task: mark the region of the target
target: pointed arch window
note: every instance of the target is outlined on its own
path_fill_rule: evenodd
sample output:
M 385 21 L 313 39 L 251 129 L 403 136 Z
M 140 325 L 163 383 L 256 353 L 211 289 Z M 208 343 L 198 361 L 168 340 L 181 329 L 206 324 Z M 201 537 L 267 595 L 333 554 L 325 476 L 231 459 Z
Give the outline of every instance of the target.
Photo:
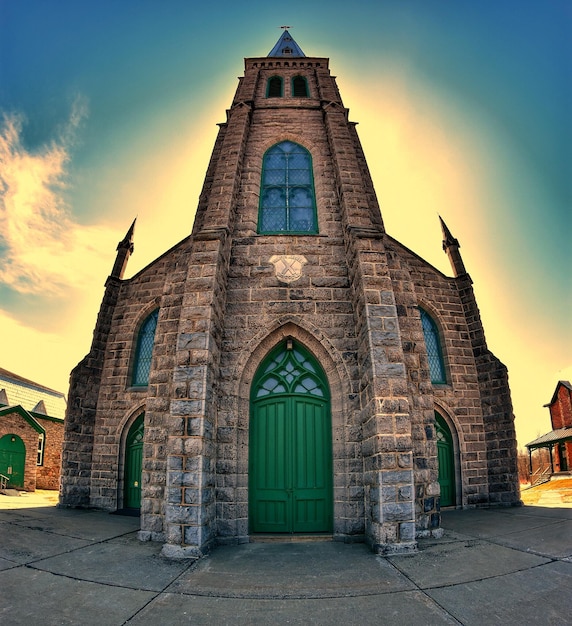
M 283 97 L 283 79 L 278 76 L 274 76 L 268 79 L 266 96 L 267 98 L 278 97 Z
M 424 310 L 420 308 L 421 319 L 429 366 L 431 382 L 437 384 L 446 384 L 446 379 L 443 355 L 439 333 L 437 325 L 431 316 Z
M 149 377 L 157 323 L 159 310 L 155 309 L 144 321 L 139 330 L 133 370 L 132 386 L 147 386 L 149 381 Z
M 308 97 L 309 93 L 307 81 L 305 77 L 301 76 L 295 76 L 292 80 L 292 97 Z
M 311 154 L 305 148 L 291 141 L 285 141 L 271 147 L 265 154 L 263 159 L 258 228 L 258 233 L 271 234 L 317 233 L 317 219 Z

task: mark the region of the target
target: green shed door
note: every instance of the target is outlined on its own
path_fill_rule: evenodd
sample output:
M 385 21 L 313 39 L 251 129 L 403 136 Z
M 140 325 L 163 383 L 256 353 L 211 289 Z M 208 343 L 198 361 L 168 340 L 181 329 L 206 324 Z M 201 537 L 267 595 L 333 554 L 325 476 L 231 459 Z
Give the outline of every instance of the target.
M 439 414 L 435 413 L 436 422 L 437 444 L 438 468 L 438 478 L 441 490 L 440 502 L 441 506 L 454 506 L 456 503 L 455 486 L 455 476 L 454 453 L 453 441 L 451 432 L 446 422 Z
M 135 420 L 130 429 L 127 436 L 125 454 L 124 496 L 124 508 L 140 508 L 141 504 L 141 485 L 143 446 L 144 423 L 144 413 Z
M 0 439 L 0 473 L 9 478 L 8 487 L 24 487 L 25 462 L 26 452 L 24 441 L 18 436 L 13 434 L 7 434 Z
M 250 524 L 252 532 L 275 533 L 296 533 L 331 532 L 333 503 L 332 488 L 332 456 L 330 406 L 326 380 L 318 363 L 305 349 L 295 344 L 289 351 L 285 344 L 281 345 L 261 364 L 253 385 L 250 431 L 250 461 L 249 476 Z

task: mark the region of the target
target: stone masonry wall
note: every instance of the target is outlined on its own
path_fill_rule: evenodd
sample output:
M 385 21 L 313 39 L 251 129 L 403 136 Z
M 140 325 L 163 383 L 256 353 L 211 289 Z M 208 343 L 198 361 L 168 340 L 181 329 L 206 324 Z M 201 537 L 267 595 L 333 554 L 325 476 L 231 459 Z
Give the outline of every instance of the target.
M 358 476 L 361 471 L 358 412 L 355 326 L 336 191 L 334 186 L 330 152 L 323 133 L 322 116 L 314 101 L 303 108 L 254 110 L 245 153 L 241 191 L 238 201 L 238 218 L 231 253 L 221 367 L 220 398 L 217 433 L 217 506 L 218 534 L 227 539 L 245 537 L 248 533 L 248 395 L 240 392 L 240 381 L 251 380 L 260 361 L 286 331 L 303 342 L 315 353 L 324 355 L 323 365 L 331 374 L 330 385 L 333 396 L 334 444 L 335 533 L 363 535 L 363 492 Z M 270 146 L 285 138 L 297 142 L 311 151 L 315 172 L 320 172 L 315 181 L 320 236 L 256 236 L 262 156 Z M 289 285 L 279 282 L 269 259 L 276 254 L 303 255 L 308 261 L 299 280 Z M 343 400 L 338 392 L 340 378 L 345 392 Z M 258 81 L 259 89 L 264 89 L 265 79 Z M 263 344 L 266 350 L 256 350 Z
M 456 432 L 460 454 L 458 471 L 461 490 L 457 495 L 459 505 L 466 506 L 501 503 L 505 504 L 518 502 L 518 482 L 514 475 L 516 458 L 514 427 L 506 369 L 486 348 L 482 326 L 471 287 L 469 295 L 462 292 L 464 278 L 448 278 L 393 239 L 392 247 L 407 263 L 414 282 L 418 305 L 426 309 L 437 323 L 440 331 L 447 375 L 447 385 L 431 385 L 434 407 L 447 417 Z M 423 333 L 419 322 L 416 339 L 423 344 Z M 429 381 L 428 371 L 425 369 L 425 380 Z M 428 412 L 426 427 L 430 426 Z
M 460 474 L 462 478 L 462 492 L 457 494 L 458 504 L 464 506 L 488 503 L 487 455 L 478 376 L 463 307 L 457 288 L 455 279 L 449 278 L 393 240 L 390 245 L 408 267 L 414 284 L 416 304 L 426 310 L 436 322 L 439 328 L 448 384 L 442 385 L 431 384 L 424 344 L 423 333 L 418 312 L 414 313 L 416 331 L 411 335 L 412 341 L 424 348 L 420 360 L 423 369 L 420 373 L 433 400 L 432 406 L 427 407 L 427 433 L 434 440 L 433 424 L 434 417 L 428 414 L 436 409 L 445 414 L 454 426 L 459 441 L 460 455 Z
M 487 465 L 489 485 L 489 503 L 503 505 L 516 504 L 520 503 L 520 496 L 517 463 L 517 450 L 513 411 L 506 367 L 487 349 L 483 328 L 469 275 L 458 278 L 458 287 L 466 318 L 478 375 L 486 445 L 487 445 Z
M 61 464 L 62 448 L 64 433 L 64 421 L 44 419 L 37 415 L 35 417 L 45 430 L 44 456 L 43 465 L 37 467 L 36 478 L 36 488 L 55 490 L 59 488 Z
M 404 359 L 408 380 L 408 393 L 411 410 L 411 426 L 415 491 L 416 532 L 418 536 L 432 533 L 440 526 L 438 468 L 434 421 L 435 423 L 433 390 L 430 379 L 427 357 L 420 320 L 418 287 L 413 281 L 411 268 L 406 256 L 400 253 L 387 242 L 389 266 L 393 284 L 401 334 Z
M 92 475 L 92 456 L 94 441 L 94 429 L 106 347 L 109 334 L 112 329 L 113 314 L 120 290 L 120 280 L 109 277 L 106 282 L 104 295 L 97 319 L 90 351 L 72 371 L 70 378 L 70 386 L 66 411 L 64 439 L 62 458 L 62 478 L 60 488 L 60 506 L 90 506 L 90 494 Z
M 94 425 L 90 494 L 90 505 L 107 510 L 114 510 L 123 506 L 123 458 L 125 438 L 130 425 L 143 411 L 147 411 L 147 397 L 153 385 L 161 386 L 162 395 L 168 400 L 170 393 L 171 365 L 162 344 L 155 345 L 149 387 L 135 387 L 131 385 L 132 369 L 140 326 L 150 313 L 161 305 L 166 279 L 171 277 L 177 264 L 184 255 L 186 240 L 166 255 L 131 279 L 120 283 L 120 293 L 112 315 L 97 403 L 97 413 Z M 166 463 L 164 450 L 165 418 L 159 418 L 159 431 L 155 425 L 156 415 L 146 413 L 144 441 L 142 486 L 144 495 L 149 489 L 155 497 L 147 499 L 143 506 L 146 513 L 153 509 L 162 517 L 162 505 Z M 157 337 L 173 337 L 170 328 L 170 322 L 161 309 L 156 333 Z

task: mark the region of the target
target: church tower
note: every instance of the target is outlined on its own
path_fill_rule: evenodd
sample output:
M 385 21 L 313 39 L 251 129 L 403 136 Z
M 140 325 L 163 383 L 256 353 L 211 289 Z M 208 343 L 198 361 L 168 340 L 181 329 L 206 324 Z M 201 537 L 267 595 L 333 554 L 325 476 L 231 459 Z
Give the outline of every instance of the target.
M 131 279 L 112 278 L 119 290 L 111 308 L 100 314 L 94 338 L 106 333 L 105 350 L 98 344 L 72 374 L 60 504 L 95 506 L 106 509 L 141 508 L 141 539 L 163 540 L 165 556 L 199 556 L 216 543 L 241 543 L 257 535 L 315 535 L 346 541 L 365 541 L 378 553 L 408 552 L 416 549 L 416 537 L 439 533 L 440 506 L 468 506 L 517 503 L 516 452 L 510 395 L 504 368 L 487 349 L 467 273 L 449 279 L 387 234 L 354 122 L 350 122 L 326 57 L 306 57 L 287 29 L 267 57 L 246 58 L 244 73 L 213 148 L 191 235 Z M 80 431 L 92 460 L 79 471 Z M 82 412 L 81 394 L 97 399 L 92 410 Z M 94 363 L 100 374 L 88 381 L 86 363 Z

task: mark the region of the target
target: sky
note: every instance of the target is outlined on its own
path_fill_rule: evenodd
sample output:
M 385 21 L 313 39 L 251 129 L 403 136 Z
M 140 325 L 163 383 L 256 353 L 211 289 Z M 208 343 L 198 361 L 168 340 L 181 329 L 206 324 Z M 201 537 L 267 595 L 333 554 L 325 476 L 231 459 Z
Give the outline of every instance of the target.
M 307 56 L 326 56 L 363 144 L 388 233 L 448 275 L 452 272 L 441 248 L 440 214 L 460 243 L 465 265 L 473 280 L 489 347 L 508 367 L 519 447 L 551 429 L 547 404 L 559 380 L 572 380 L 571 292 L 572 176 L 572 4 L 567 0 L 389 0 L 259 2 L 164 0 L 0 0 L 0 367 L 67 394 L 69 372 L 88 352 L 105 282 L 114 262 L 116 246 L 136 216 L 135 251 L 127 267 L 126 279 L 189 234 L 215 135 L 235 92 L 245 57 L 267 56 L 286 26 Z

